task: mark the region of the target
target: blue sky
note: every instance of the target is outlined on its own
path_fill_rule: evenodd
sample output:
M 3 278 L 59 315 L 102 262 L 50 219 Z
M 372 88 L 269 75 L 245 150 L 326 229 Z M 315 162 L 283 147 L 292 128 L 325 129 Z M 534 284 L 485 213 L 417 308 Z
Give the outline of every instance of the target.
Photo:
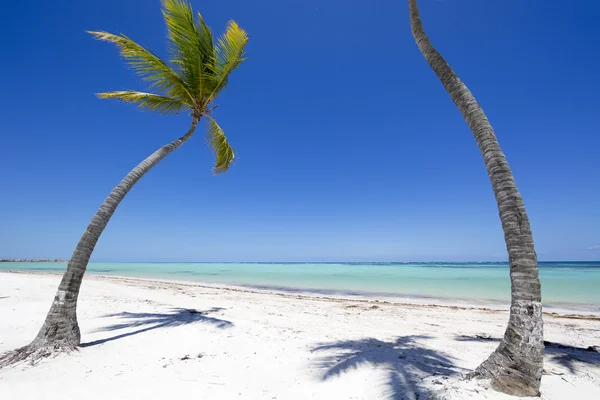
M 410 32 L 406 1 L 388 0 L 196 1 L 191 2 L 216 32 L 221 32 L 229 19 L 234 19 L 249 32 L 248 59 L 234 74 L 215 114 L 238 154 L 234 167 L 225 175 L 211 176 L 212 156 L 201 133 L 158 165 L 133 189 L 117 211 L 96 248 L 93 261 L 379 261 L 505 260 L 506 254 L 496 206 L 484 166 L 469 129 L 417 49 Z M 158 147 L 180 136 L 188 128 L 189 116 L 160 117 L 114 101 L 96 99 L 94 92 L 144 87 L 124 65 L 113 45 L 94 41 L 84 30 L 122 32 L 165 57 L 165 29 L 157 0 L 51 1 L 31 0 L 26 8 L 14 2 L 5 5 L 0 31 L 2 85 L 0 129 L 4 143 L 0 166 L 0 257 L 69 257 L 89 220 L 107 194 L 133 166 Z M 598 118 L 600 84 L 595 51 L 600 45 L 600 6 L 594 2 L 420 0 L 421 14 L 430 38 L 477 97 L 492 122 L 515 175 L 531 219 L 538 256 L 542 260 L 600 260 L 600 176 Z

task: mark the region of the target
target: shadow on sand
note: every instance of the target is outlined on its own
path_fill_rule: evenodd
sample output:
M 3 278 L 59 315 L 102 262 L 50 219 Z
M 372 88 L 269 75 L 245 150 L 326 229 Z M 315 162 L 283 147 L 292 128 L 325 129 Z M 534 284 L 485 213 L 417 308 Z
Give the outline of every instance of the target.
M 419 341 L 432 338 L 428 336 L 404 336 L 392 341 L 383 341 L 371 338 L 352 341 L 341 341 L 328 344 L 322 344 L 311 351 L 330 353 L 317 360 L 318 367 L 323 371 L 322 380 L 327 380 L 363 366 L 371 365 L 386 370 L 386 376 L 384 384 L 385 396 L 394 400 L 407 399 L 428 399 L 433 397 L 432 393 L 423 380 L 424 377 L 439 376 L 443 379 L 448 376 L 464 372 L 461 368 L 456 367 L 449 357 L 421 345 Z M 443 384 L 441 380 L 434 379 L 433 384 Z
M 110 318 L 115 317 L 125 319 L 125 322 L 114 324 L 98 330 L 97 332 L 110 331 L 114 331 L 127 328 L 138 327 L 142 327 L 140 329 L 118 335 L 81 344 L 80 347 L 89 347 L 123 338 L 160 328 L 175 327 L 199 322 L 211 324 L 222 329 L 232 327 L 233 323 L 229 321 L 207 316 L 209 314 L 221 311 L 224 308 L 212 308 L 204 311 L 200 311 L 193 309 L 173 308 L 167 313 L 135 313 L 125 312 L 106 315 L 103 317 Z
M 545 353 L 549 360 L 557 363 L 566 368 L 572 373 L 577 372 L 577 362 L 592 365 L 600 365 L 600 353 L 597 348 L 592 346 L 585 348 L 572 346 L 546 341 L 544 341 L 545 349 Z M 462 335 L 455 337 L 457 341 L 492 342 L 499 342 L 500 338 L 495 338 L 485 335 L 478 335 L 472 336 Z

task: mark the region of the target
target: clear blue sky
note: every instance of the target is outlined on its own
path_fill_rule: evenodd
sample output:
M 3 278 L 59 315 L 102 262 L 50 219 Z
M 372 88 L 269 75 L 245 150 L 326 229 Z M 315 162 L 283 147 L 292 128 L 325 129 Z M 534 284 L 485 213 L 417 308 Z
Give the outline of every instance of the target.
M 234 167 L 225 175 L 211 176 L 212 158 L 201 132 L 150 172 L 130 193 L 111 220 L 92 257 L 97 261 L 160 261 L 505 260 L 506 253 L 494 198 L 481 157 L 467 126 L 416 47 L 409 29 L 406 0 L 192 1 L 216 33 L 232 18 L 249 32 L 248 59 L 234 74 L 215 114 L 238 154 Z M 189 116 L 162 117 L 138 111 L 136 107 L 94 97 L 95 92 L 143 87 L 110 44 L 94 41 L 84 30 L 122 32 L 165 57 L 165 29 L 157 0 L 49 1 L 30 0 L 26 7 L 13 1 L 3 7 L 0 28 L 2 87 L 0 129 L 3 147 L 0 159 L 0 257 L 69 257 L 87 223 L 105 197 L 133 166 L 162 144 L 180 136 L 188 128 Z M 542 260 L 600 260 L 600 137 L 598 130 L 600 79 L 597 60 L 600 43 L 600 5 L 591 0 L 578 2 L 447 0 L 420 0 L 422 17 L 431 39 L 482 104 L 493 125 L 514 172 L 531 218 L 538 256 Z

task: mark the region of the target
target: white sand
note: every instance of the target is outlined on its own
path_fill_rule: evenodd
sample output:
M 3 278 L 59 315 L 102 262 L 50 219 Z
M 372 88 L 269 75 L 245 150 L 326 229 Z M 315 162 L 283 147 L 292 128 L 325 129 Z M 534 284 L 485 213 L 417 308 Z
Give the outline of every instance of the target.
M 87 276 L 81 289 L 78 314 L 83 343 L 91 344 L 72 354 L 44 360 L 34 367 L 23 365 L 0 372 L 0 399 L 167 399 L 429 399 L 516 399 L 486 389 L 485 382 L 464 381 L 460 374 L 472 370 L 493 351 L 498 342 L 476 336 L 498 338 L 502 335 L 508 315 L 507 310 L 483 310 L 473 308 L 378 302 L 252 290 Z M 543 399 L 600 399 L 600 353 L 576 349 L 600 345 L 600 320 L 569 318 L 545 315 L 546 340 L 571 347 L 548 346 L 541 391 Z M 0 353 L 27 344 L 35 335 L 44 319 L 60 276 L 0 272 Z M 205 314 L 191 313 L 184 309 L 195 309 Z

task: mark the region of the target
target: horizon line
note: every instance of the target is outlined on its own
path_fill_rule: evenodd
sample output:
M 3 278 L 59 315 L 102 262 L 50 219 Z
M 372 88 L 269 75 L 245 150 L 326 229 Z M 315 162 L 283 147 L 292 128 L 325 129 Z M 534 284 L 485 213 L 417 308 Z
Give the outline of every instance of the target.
M 443 261 L 381 261 L 373 260 L 363 261 L 337 260 L 335 261 L 90 261 L 90 263 L 199 263 L 203 264 L 212 263 L 233 264 L 237 263 L 244 264 L 259 264 L 263 263 L 276 264 L 295 264 L 300 263 L 304 264 L 313 263 L 321 264 L 346 263 L 358 263 L 363 264 L 370 263 L 403 264 L 426 263 L 504 263 L 508 264 L 509 260 L 479 260 L 451 261 L 447 260 Z M 54 258 L 38 258 L 0 257 L 0 262 L 68 262 L 68 259 Z M 600 260 L 568 260 L 565 259 L 561 260 L 538 260 L 538 263 L 553 263 L 562 262 L 566 263 L 587 262 L 600 262 Z M 23 260 L 21 261 L 7 261 L 11 259 Z

